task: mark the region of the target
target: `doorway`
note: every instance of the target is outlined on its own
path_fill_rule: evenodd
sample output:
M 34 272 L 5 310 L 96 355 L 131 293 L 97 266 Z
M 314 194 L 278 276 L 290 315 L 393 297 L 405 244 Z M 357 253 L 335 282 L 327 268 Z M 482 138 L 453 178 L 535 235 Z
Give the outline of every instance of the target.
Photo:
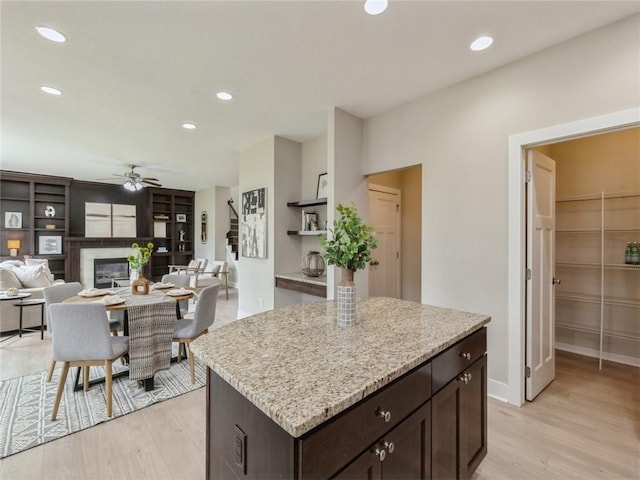
M 509 381 L 506 394 L 509 403 L 520 406 L 525 402 L 525 349 L 526 337 L 525 333 L 526 305 L 526 246 L 525 171 L 524 151 L 529 148 L 570 139 L 584 137 L 610 131 L 618 130 L 640 125 L 640 107 L 609 114 L 510 136 L 509 143 L 508 181 L 509 185 L 508 220 L 509 224 L 508 285 L 508 307 Z
M 418 165 L 407 168 L 368 176 L 368 185 L 378 185 L 377 191 L 381 187 L 400 192 L 402 206 L 399 210 L 400 216 L 400 228 L 398 258 L 400 284 L 398 288 L 398 298 L 417 302 L 421 302 L 422 294 L 421 284 L 422 266 L 422 165 Z M 373 269 L 374 265 L 368 268 Z

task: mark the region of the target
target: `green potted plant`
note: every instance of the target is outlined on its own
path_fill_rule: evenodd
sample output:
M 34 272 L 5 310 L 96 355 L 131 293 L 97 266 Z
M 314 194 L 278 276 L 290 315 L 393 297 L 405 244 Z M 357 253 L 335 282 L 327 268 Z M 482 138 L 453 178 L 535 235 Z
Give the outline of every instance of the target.
M 365 269 L 371 258 L 371 250 L 377 248 L 377 242 L 374 229 L 370 226 L 364 224 L 356 209 L 355 205 L 347 206 L 339 204 L 336 208 L 341 217 L 333 221 L 333 228 L 328 229 L 331 234 L 331 240 L 325 236 L 320 237 L 321 244 L 325 251 L 325 257 L 329 265 L 334 265 L 342 269 L 342 279 L 338 286 L 338 325 L 349 326 L 355 324 L 355 312 L 356 290 L 353 280 L 355 271 Z
M 147 265 L 150 259 L 154 244 L 150 242 L 145 245 L 147 246 L 140 246 L 138 243 L 134 242 L 131 247 L 135 250 L 134 254 L 127 256 L 131 272 L 131 281 L 135 280 L 140 276 L 142 268 Z

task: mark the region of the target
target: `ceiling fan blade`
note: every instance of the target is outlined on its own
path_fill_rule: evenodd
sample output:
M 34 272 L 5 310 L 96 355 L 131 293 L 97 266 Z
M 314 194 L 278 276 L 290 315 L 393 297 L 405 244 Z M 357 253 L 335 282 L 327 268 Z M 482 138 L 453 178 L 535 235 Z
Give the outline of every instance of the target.
M 144 177 L 140 179 L 143 181 L 147 181 L 158 182 L 159 180 L 159 179 L 151 177 Z
M 150 181 L 150 179 L 142 179 L 141 182 L 142 183 L 157 187 L 161 187 L 163 185 L 159 183 L 154 181 Z

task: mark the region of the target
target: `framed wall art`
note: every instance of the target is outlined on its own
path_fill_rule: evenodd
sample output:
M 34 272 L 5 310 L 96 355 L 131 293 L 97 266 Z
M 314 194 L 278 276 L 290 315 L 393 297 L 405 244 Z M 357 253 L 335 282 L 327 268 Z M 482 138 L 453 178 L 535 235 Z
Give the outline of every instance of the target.
M 242 193 L 242 257 L 267 259 L 267 219 L 266 188 L 261 188 Z
M 328 194 L 327 189 L 328 191 L 328 173 L 323 173 L 318 176 L 318 178 L 317 193 L 316 198 L 326 198 Z
M 186 222 L 187 220 L 187 214 L 176 214 L 176 222 Z
M 19 229 L 22 228 L 22 212 L 5 212 L 5 222 L 4 227 L 8 229 L 11 228 Z
M 39 255 L 47 255 L 62 254 L 62 236 L 49 236 L 41 235 L 39 238 L 38 247 L 39 245 L 38 252 Z

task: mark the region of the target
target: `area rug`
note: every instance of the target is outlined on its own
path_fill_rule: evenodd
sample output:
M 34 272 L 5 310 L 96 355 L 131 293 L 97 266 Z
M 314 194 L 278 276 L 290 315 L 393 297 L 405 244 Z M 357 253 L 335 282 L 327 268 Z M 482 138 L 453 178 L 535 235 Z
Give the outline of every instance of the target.
M 39 445 L 65 436 L 197 389 L 203 387 L 206 379 L 206 368 L 196 360 L 196 383 L 192 386 L 190 377 L 189 362 L 184 360 L 179 364 L 174 362 L 169 370 L 159 372 L 154 376 L 155 389 L 147 392 L 126 376 L 113 380 L 113 417 L 106 417 L 105 383 L 92 386 L 85 394 L 82 390 L 74 392 L 73 385 L 76 369 L 70 370 L 56 420 L 50 419 L 56 394 L 61 368 L 56 368 L 51 382 L 46 382 L 47 373 L 43 372 L 0 382 L 0 459 Z M 102 367 L 91 367 L 91 379 L 104 376 Z M 114 373 L 126 368 L 114 365 Z

